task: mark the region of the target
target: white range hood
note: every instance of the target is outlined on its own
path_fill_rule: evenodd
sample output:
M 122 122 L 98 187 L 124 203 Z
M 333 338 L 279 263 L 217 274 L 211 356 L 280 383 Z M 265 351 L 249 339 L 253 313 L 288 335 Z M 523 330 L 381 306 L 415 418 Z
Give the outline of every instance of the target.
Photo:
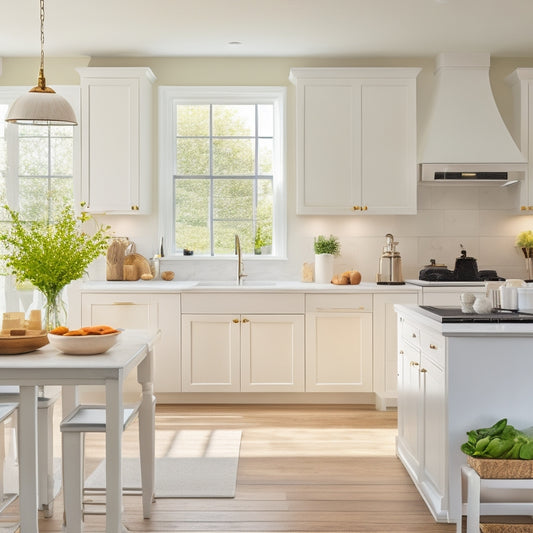
M 433 103 L 425 130 L 420 138 L 419 149 L 419 163 L 421 163 L 421 177 L 423 181 L 437 181 L 436 178 L 445 181 L 446 174 L 455 173 L 453 181 L 484 181 L 479 173 L 505 172 L 510 174 L 505 179 L 501 178 L 495 181 L 504 181 L 523 177 L 526 167 L 526 161 L 506 127 L 494 100 L 489 79 L 490 55 L 483 53 L 466 54 L 454 53 L 444 53 L 437 56 L 435 75 L 435 90 Z

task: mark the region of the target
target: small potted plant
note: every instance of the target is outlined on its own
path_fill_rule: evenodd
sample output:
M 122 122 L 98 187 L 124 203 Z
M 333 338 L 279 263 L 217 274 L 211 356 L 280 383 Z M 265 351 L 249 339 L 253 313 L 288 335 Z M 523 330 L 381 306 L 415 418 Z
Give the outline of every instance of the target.
M 323 235 L 318 235 L 314 241 L 315 263 L 315 283 L 330 283 L 333 276 L 334 257 L 340 255 L 340 243 L 337 237 L 330 235 L 328 238 Z
M 528 280 L 533 280 L 533 231 L 529 230 L 525 230 L 518 234 L 516 241 L 516 245 L 522 252 L 525 258 L 526 262 L 526 266 L 528 273 Z

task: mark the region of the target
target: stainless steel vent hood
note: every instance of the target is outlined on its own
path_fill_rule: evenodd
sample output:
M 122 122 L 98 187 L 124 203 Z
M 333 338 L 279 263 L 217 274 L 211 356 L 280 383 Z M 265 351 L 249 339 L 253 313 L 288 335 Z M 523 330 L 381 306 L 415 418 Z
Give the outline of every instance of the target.
M 510 181 L 523 178 L 526 167 L 526 160 L 515 143 L 505 125 L 494 100 L 489 79 L 490 55 L 483 53 L 464 54 L 456 53 L 444 53 L 438 55 L 436 61 L 434 98 L 425 129 L 420 137 L 419 150 L 419 163 L 421 163 L 421 180 L 427 181 L 455 183 L 469 181 L 492 183 Z M 490 174 L 494 172 L 504 173 L 499 176 Z M 488 173 L 482 177 L 481 172 Z

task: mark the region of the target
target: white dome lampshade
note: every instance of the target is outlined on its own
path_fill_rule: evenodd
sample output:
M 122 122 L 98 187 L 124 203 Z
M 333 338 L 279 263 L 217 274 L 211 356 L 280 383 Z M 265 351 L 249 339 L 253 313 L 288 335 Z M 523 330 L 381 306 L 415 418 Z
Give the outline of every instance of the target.
M 5 119 L 9 123 L 29 125 L 77 125 L 77 121 L 76 116 L 72 108 L 65 98 L 59 95 L 52 89 L 46 86 L 46 81 L 44 75 L 44 0 L 40 0 L 40 13 L 41 47 L 40 67 L 37 86 L 33 88 L 27 93 L 17 99 L 11 106 Z
M 37 86 L 15 100 L 9 109 L 5 120 L 10 123 L 32 125 L 77 125 L 77 120 L 76 115 L 67 100 L 58 94 L 51 88 Z

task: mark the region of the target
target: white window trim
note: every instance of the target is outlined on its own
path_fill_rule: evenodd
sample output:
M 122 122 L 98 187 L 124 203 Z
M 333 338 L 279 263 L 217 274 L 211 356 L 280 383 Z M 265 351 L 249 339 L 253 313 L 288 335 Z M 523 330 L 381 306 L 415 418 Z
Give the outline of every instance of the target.
M 176 119 L 176 104 L 181 103 L 195 104 L 210 103 L 273 103 L 275 112 L 274 127 L 275 150 L 280 154 L 279 160 L 281 168 L 274 168 L 273 193 L 273 242 L 272 256 L 247 256 L 247 259 L 269 260 L 274 259 L 287 259 L 287 209 L 286 200 L 287 196 L 286 169 L 286 88 L 270 86 L 212 86 L 159 86 L 159 124 L 158 128 L 159 160 L 159 210 L 159 231 L 167 245 L 164 256 L 174 259 L 178 259 L 184 256 L 170 253 L 170 245 L 174 238 L 169 221 L 173 220 L 174 215 L 172 203 L 168 200 L 173 197 L 173 181 L 167 177 L 175 174 L 175 158 L 168 156 L 174 153 L 175 133 L 172 129 Z M 224 256 L 195 256 L 195 259 L 216 260 L 224 259 Z

